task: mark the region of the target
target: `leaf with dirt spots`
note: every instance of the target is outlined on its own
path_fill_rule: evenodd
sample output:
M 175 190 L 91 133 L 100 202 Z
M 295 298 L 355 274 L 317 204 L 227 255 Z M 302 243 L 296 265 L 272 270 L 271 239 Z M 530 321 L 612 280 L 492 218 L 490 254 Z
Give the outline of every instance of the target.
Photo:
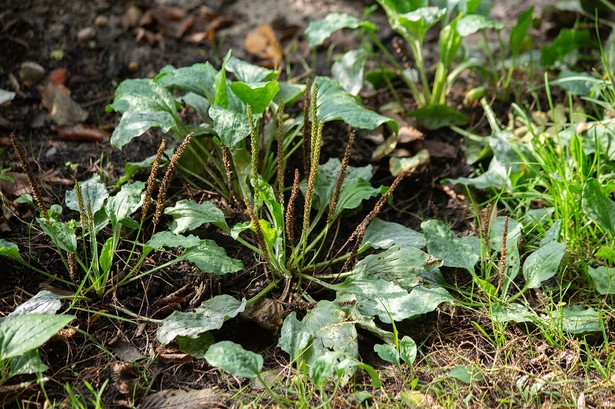
M 165 345 L 172 341 L 178 336 L 197 338 L 199 335 L 208 331 L 221 328 L 225 321 L 236 316 L 245 310 L 246 300 L 239 301 L 228 295 L 220 295 L 204 302 L 192 312 L 181 312 L 175 311 L 168 317 L 164 319 L 157 332 L 158 340 Z
M 69 315 L 37 314 L 26 314 L 11 317 L 4 319 L 0 324 L 0 360 L 4 360 L 21 355 L 40 346 L 76 317 Z
M 347 92 L 335 82 L 329 78 L 325 77 L 316 77 L 314 81 L 318 86 L 318 120 L 326 122 L 337 120 L 342 120 L 353 127 L 363 129 L 374 129 L 381 125 L 387 123 L 397 135 L 398 129 L 398 125 L 394 120 L 367 109 L 362 106 L 357 99 Z
M 198 204 L 192 200 L 183 199 L 177 202 L 175 206 L 166 208 L 164 213 L 174 218 L 170 228 L 174 234 L 178 234 L 195 229 L 206 223 L 211 223 L 226 231 L 229 231 L 223 212 L 209 201 Z
M 246 62 L 235 57 L 230 57 L 226 66 L 226 70 L 233 73 L 237 80 L 250 84 L 273 80 L 278 75 L 276 71 L 268 69 Z
M 122 114 L 120 122 L 114 131 L 111 138 L 111 145 L 120 148 L 152 127 L 159 127 L 165 133 L 172 129 L 177 129 L 177 124 L 180 122 L 176 111 L 176 103 L 173 96 L 159 81 L 151 79 L 130 79 L 122 82 L 116 90 L 113 103 L 106 107 L 107 112 L 116 111 Z
M 211 346 L 205 355 L 205 358 L 210 365 L 224 370 L 230 373 L 234 376 L 242 376 L 248 378 L 254 378 L 259 375 L 263 365 L 263 356 L 246 350 L 240 345 L 230 341 L 221 341 Z
M 118 193 L 108 199 L 105 210 L 113 225 L 115 225 L 128 217 L 140 207 L 143 203 L 145 183 L 140 181 L 123 185 Z
M 78 212 L 83 211 L 87 212 L 91 210 L 91 214 L 96 214 L 101 208 L 102 210 L 105 201 L 109 195 L 104 184 L 100 182 L 100 174 L 95 174 L 89 179 L 79 183 L 80 185 L 83 204 L 83 209 L 80 209 L 79 204 L 79 200 L 75 189 L 68 191 L 65 196 L 65 200 L 66 206 L 70 209 Z
M 186 249 L 183 254 L 176 259 L 178 261 L 184 260 L 193 263 L 203 272 L 219 275 L 236 272 L 244 269 L 243 263 L 239 260 L 229 257 L 226 253 L 225 249 L 219 246 L 213 240 L 202 240 L 199 245 Z
M 46 290 L 42 290 L 33 297 L 19 306 L 13 311 L 7 317 L 29 314 L 55 314 L 61 307 L 61 303 L 58 295 Z
M 556 310 L 552 312 L 551 316 L 546 318 L 547 325 L 554 325 L 559 329 L 571 334 L 580 334 L 603 331 L 603 323 L 599 313 L 591 308 L 584 309 L 582 306 L 575 306 L 568 308 L 565 307 L 560 310 Z
M 428 220 L 421 224 L 422 229 L 425 236 L 428 253 L 437 258 L 442 260 L 444 266 L 456 268 L 464 268 L 474 275 L 474 267 L 479 259 L 479 255 L 474 252 L 471 246 L 465 243 L 460 239 L 443 223 L 437 220 Z
M 170 65 L 163 67 L 160 73 L 156 78 L 164 86 L 177 88 L 194 93 L 205 98 L 210 101 L 215 99 L 214 86 L 218 72 L 209 62 L 205 63 L 199 63 L 186 67 L 176 68 Z
M 527 288 L 539 288 L 543 282 L 551 278 L 557 273 L 560 263 L 566 252 L 566 245 L 556 242 L 550 242 L 541 247 L 529 256 L 528 256 L 523 265 L 523 275 L 525 279 Z
M 356 329 L 354 323 L 349 320 L 346 314 L 338 304 L 330 301 L 321 301 L 304 317 L 303 321 L 298 321 L 294 313 L 285 319 L 281 332 L 280 344 L 283 350 L 291 355 L 292 360 L 305 359 L 309 367 L 319 358 L 329 351 L 341 352 L 346 356 L 357 359 L 358 353 L 358 345 Z
M 344 13 L 329 13 L 324 19 L 310 22 L 305 31 L 305 35 L 311 48 L 322 45 L 326 39 L 330 37 L 336 31 L 347 28 L 350 29 L 354 29 L 362 27 L 375 31 L 376 27 L 370 22 L 361 20 L 351 15 Z
M 390 222 L 375 218 L 369 225 L 365 231 L 364 237 L 361 246 L 369 246 L 375 249 L 387 249 L 394 245 L 402 247 L 410 247 L 423 248 L 425 245 L 425 239 L 423 234 L 417 232 L 398 223 Z
M 602 295 L 615 294 L 615 268 L 603 266 L 599 266 L 598 268 L 594 268 L 588 265 L 588 272 L 591 277 L 595 287 L 598 292 Z
M 249 135 L 250 131 L 249 122 L 247 116 L 242 112 L 237 112 L 220 106 L 214 105 L 209 108 L 209 114 L 212 119 L 213 128 L 223 142 L 230 148 L 234 148 Z

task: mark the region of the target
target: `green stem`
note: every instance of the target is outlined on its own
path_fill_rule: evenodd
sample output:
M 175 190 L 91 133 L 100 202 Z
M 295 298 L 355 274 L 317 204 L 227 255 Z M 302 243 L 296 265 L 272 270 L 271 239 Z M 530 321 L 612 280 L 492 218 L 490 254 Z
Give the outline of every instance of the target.
M 260 300 L 263 297 L 274 289 L 277 285 L 277 281 L 271 281 L 266 287 L 253 297 L 246 302 L 246 306 L 249 306 L 254 304 Z

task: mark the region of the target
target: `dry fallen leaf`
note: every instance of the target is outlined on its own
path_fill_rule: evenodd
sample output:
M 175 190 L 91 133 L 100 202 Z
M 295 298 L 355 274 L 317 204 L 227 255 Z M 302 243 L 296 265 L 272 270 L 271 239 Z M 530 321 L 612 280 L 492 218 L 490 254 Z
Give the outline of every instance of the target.
M 83 110 L 80 105 L 73 100 L 69 89 L 64 85 L 66 78 L 66 69 L 58 69 L 53 71 L 50 75 L 47 83 L 43 89 L 41 97 L 42 105 L 48 110 L 50 118 L 59 126 L 68 125 L 74 125 L 85 121 L 88 115 L 87 111 Z
M 209 388 L 198 390 L 165 390 L 155 393 L 144 398 L 142 404 L 138 407 L 141 409 L 180 409 L 187 408 L 200 409 L 224 407 L 223 403 L 226 398 L 226 394 L 218 389 Z
M 245 41 L 245 47 L 248 52 L 258 57 L 272 62 L 273 66 L 277 66 L 281 61 L 283 57 L 283 53 L 281 47 L 271 26 L 267 24 L 263 24 L 250 31 L 247 35 Z
M 76 125 L 68 125 L 54 128 L 58 133 L 61 140 L 77 142 L 106 142 L 110 137 L 109 133 L 93 125 L 88 125 L 78 124 Z

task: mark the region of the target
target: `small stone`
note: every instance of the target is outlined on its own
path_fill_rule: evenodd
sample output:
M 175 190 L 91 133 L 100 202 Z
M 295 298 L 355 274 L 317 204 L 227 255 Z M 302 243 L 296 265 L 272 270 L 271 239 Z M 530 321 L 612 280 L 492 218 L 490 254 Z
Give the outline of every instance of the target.
M 96 32 L 95 28 L 91 27 L 87 27 L 82 29 L 77 33 L 77 41 L 81 44 L 86 44 L 90 42 L 95 36 Z
M 130 61 L 128 64 L 128 68 L 130 72 L 136 73 L 138 71 L 140 67 L 139 62 L 135 61 Z
M 45 73 L 45 69 L 40 65 L 34 62 L 27 61 L 21 64 L 19 76 L 24 83 L 29 86 L 33 85 L 40 82 L 44 77 Z
M 107 26 L 109 21 L 108 17 L 103 15 L 100 15 L 96 17 L 95 22 L 94 22 L 97 27 L 105 27 Z

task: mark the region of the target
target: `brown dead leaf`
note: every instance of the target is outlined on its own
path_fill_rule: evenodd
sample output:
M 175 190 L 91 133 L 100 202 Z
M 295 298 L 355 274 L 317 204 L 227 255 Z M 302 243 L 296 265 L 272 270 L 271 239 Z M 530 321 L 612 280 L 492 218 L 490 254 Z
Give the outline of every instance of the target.
M 399 127 L 398 143 L 409 143 L 423 138 L 424 134 L 417 129 L 409 125 L 404 126 Z
M 149 395 L 143 399 L 143 401 L 139 407 L 141 409 L 180 409 L 187 408 L 200 409 L 224 407 L 223 403 L 227 397 L 225 393 L 215 388 L 206 388 L 199 390 L 165 390 Z
M 110 137 L 109 133 L 93 125 L 88 125 L 78 124 L 76 125 L 68 125 L 54 128 L 58 133 L 60 139 L 62 140 L 76 142 L 106 142 Z
M 47 83 L 43 89 L 41 97 L 42 104 L 47 110 L 51 119 L 59 126 L 79 124 L 87 119 L 88 113 L 77 103 L 72 99 L 70 90 L 64 85 L 65 83 L 67 74 L 66 69 L 58 69 L 53 71 L 50 75 Z
M 421 142 L 422 148 L 427 150 L 430 156 L 435 158 L 454 159 L 458 156 L 458 148 L 450 144 L 444 142 L 432 140 L 425 140 Z
M 131 363 L 125 362 L 116 362 L 112 364 L 111 371 L 111 377 L 118 392 L 123 395 L 134 395 L 137 391 L 139 386 L 138 383 L 139 376 L 137 371 Z
M 283 57 L 283 53 L 281 47 L 271 26 L 267 24 L 263 24 L 250 31 L 247 35 L 245 41 L 245 47 L 248 52 L 258 57 L 272 62 L 273 66 L 277 66 L 281 61 Z
M 255 322 L 260 326 L 270 331 L 275 332 L 279 330 L 282 326 L 285 315 L 283 306 L 279 301 L 269 298 L 264 298 L 255 304 L 248 306 L 241 315 L 242 318 Z

